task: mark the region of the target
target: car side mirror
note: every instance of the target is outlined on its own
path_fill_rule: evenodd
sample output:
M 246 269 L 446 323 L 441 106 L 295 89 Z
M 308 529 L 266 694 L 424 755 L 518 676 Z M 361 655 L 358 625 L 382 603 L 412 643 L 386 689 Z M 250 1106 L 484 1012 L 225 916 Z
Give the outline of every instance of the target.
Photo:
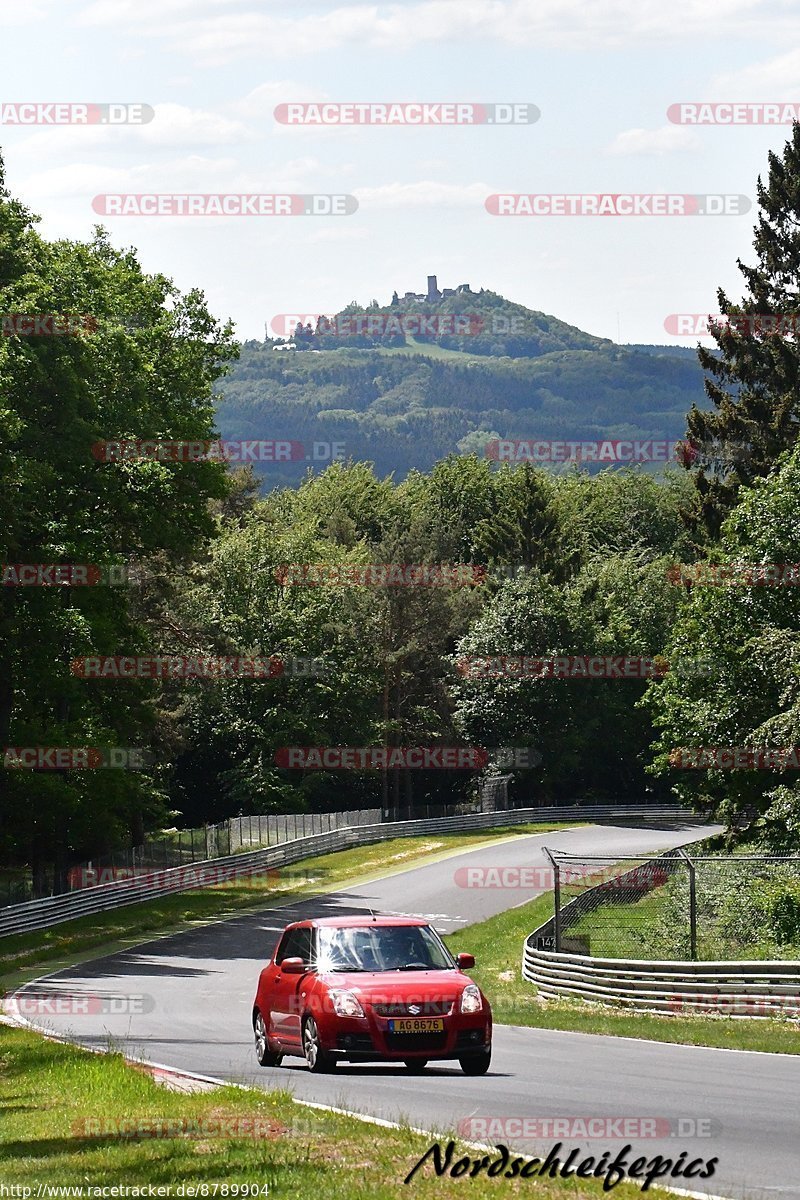
M 279 965 L 279 969 L 285 974 L 294 975 L 298 975 L 306 973 L 307 969 L 303 961 L 300 957 L 290 957 L 284 959 Z
M 456 960 L 459 969 L 465 970 L 475 966 L 475 959 L 473 955 L 468 953 L 458 953 Z

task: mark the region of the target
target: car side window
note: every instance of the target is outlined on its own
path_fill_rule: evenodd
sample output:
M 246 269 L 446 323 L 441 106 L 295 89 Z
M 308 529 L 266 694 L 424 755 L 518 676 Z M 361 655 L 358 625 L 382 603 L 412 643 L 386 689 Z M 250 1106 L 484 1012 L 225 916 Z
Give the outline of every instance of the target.
M 286 945 L 290 936 L 290 932 L 284 932 L 280 940 L 273 959 L 274 963 L 278 964 L 287 956 L 285 950 Z
M 279 964 L 286 958 L 300 958 L 307 966 L 311 960 L 311 928 L 305 927 L 289 931 L 282 941 L 275 961 Z

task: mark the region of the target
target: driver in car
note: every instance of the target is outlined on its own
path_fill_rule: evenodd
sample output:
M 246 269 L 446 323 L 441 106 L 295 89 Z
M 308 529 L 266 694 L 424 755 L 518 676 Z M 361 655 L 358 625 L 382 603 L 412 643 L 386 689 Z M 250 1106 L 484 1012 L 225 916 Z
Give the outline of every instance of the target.
M 413 927 L 399 927 L 391 932 L 389 951 L 392 960 L 389 966 L 395 969 L 412 965 L 428 965 L 429 960 L 427 950 L 423 941 Z

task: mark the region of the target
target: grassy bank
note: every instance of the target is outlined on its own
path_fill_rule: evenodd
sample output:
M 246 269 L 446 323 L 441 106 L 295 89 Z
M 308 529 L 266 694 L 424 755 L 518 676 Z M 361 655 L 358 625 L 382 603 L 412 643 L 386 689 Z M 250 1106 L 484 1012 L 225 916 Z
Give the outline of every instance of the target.
M 468 833 L 401 838 L 312 858 L 283 869 L 274 869 L 253 878 L 179 893 L 105 913 L 81 918 L 42 931 L 0 938 L 0 983 L 5 990 L 41 973 L 40 968 L 56 969 L 134 945 L 146 939 L 251 910 L 284 904 L 295 898 L 333 891 L 343 886 L 358 884 L 500 840 L 527 834 L 540 834 L 564 828 L 575 828 L 577 823 L 530 824 Z
M 522 948 L 525 937 L 553 914 L 553 896 L 548 895 L 457 932 L 446 939 L 452 952 L 466 951 L 475 954 L 477 965 L 470 973 L 489 996 L 496 1022 L 538 1028 L 649 1039 L 691 1045 L 742 1049 L 794 1054 L 800 1053 L 800 1024 L 786 1019 L 757 1019 L 678 1015 L 636 1014 L 617 1006 L 539 999 L 534 986 L 522 980 L 520 972 Z
M 33 1197 L 40 1186 L 89 1188 L 118 1186 L 171 1188 L 176 1197 L 179 1184 L 195 1187 L 194 1196 L 242 1196 L 245 1185 L 287 1200 L 393 1200 L 415 1194 L 423 1200 L 452 1200 L 464 1194 L 464 1183 L 448 1174 L 437 1178 L 429 1164 L 419 1170 L 408 1187 L 402 1182 L 431 1144 L 432 1139 L 405 1129 L 379 1128 L 356 1119 L 297 1105 L 287 1092 L 221 1087 L 205 1093 L 187 1094 L 168 1091 L 114 1054 L 97 1055 L 48 1041 L 39 1036 L 0 1026 L 0 1152 L 2 1184 L 31 1187 Z M 502 1194 L 530 1194 L 531 1182 L 544 1200 L 599 1200 L 604 1194 L 600 1181 L 562 1181 L 546 1178 L 501 1180 Z M 498 1197 L 498 1181 L 481 1176 L 469 1181 L 469 1194 L 477 1198 Z M 637 1186 L 623 1183 L 613 1189 L 618 1200 L 632 1200 L 641 1194 Z M 481 1156 L 459 1142 L 453 1161 L 461 1155 Z

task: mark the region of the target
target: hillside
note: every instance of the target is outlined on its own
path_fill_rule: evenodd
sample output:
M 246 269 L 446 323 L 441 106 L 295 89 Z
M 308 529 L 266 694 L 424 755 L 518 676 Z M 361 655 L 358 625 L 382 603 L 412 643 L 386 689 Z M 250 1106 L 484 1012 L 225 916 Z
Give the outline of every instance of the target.
M 379 473 L 395 472 L 400 478 L 413 468 L 426 469 L 452 451 L 480 449 L 487 433 L 506 438 L 585 440 L 651 438 L 677 440 L 685 433 L 685 414 L 694 402 L 704 406 L 703 377 L 692 349 L 680 347 L 636 346 L 622 347 L 487 292 L 449 297 L 434 303 L 418 300 L 381 308 L 349 306 L 331 323 L 322 319 L 292 340 L 298 349 L 276 349 L 284 339 L 245 342 L 239 363 L 222 383 L 217 422 L 224 439 L 283 438 L 298 442 L 344 442 L 346 456 L 373 461 Z M 277 465 L 262 463 L 255 466 L 268 484 L 297 482 L 307 464 L 301 462 Z

